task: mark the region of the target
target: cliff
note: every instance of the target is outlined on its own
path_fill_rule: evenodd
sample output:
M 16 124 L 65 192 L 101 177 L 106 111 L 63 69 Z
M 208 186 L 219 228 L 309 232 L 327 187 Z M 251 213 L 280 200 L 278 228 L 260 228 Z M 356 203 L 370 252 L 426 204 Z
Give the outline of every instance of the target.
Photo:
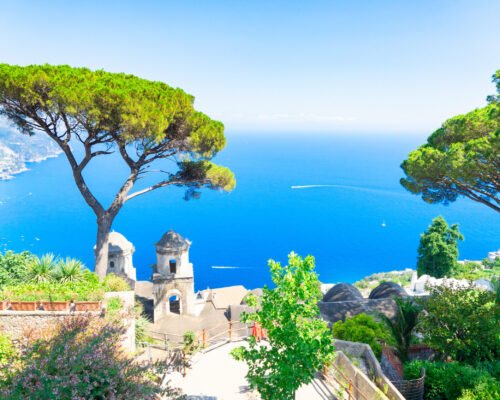
M 39 162 L 59 155 L 61 151 L 56 144 L 42 133 L 31 136 L 24 135 L 17 132 L 11 128 L 0 125 L 0 180 L 12 179 L 14 175 L 28 170 L 28 164 L 34 162 Z

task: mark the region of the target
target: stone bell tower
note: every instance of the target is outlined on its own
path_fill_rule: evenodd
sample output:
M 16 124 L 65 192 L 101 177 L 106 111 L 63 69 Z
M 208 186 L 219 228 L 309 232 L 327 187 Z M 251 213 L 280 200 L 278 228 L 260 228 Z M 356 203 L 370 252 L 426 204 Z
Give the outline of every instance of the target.
M 189 261 L 189 248 L 192 243 L 174 231 L 170 230 L 162 236 L 162 237 L 156 244 L 157 263 L 155 267 L 152 279 L 153 283 L 154 305 L 154 322 L 171 313 L 193 315 L 195 298 L 194 289 L 193 265 Z
M 106 274 L 113 273 L 126 279 L 133 289 L 135 287 L 136 277 L 136 269 L 133 265 L 132 256 L 135 251 L 133 244 L 127 240 L 124 236 L 117 232 L 113 231 L 109 235 L 109 244 L 108 262 Z

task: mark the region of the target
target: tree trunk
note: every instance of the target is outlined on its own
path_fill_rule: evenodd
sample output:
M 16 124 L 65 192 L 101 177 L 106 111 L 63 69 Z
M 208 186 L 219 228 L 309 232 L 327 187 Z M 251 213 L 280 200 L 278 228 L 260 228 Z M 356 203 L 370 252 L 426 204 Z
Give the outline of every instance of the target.
M 102 279 L 104 279 L 107 270 L 108 260 L 108 245 L 109 235 L 112 223 L 114 218 L 107 214 L 106 214 L 101 217 L 97 218 L 97 224 L 98 226 L 96 243 L 94 251 L 95 257 L 95 268 L 94 272 Z

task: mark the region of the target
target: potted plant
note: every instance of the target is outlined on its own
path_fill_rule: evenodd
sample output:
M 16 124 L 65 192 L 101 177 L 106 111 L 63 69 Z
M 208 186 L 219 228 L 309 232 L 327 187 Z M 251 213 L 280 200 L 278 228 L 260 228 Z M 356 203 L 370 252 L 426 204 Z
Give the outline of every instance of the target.
M 71 296 L 68 292 L 67 288 L 64 284 L 56 283 L 52 283 L 48 284 L 42 284 L 41 303 L 42 306 L 45 311 L 68 311 L 70 303 Z
M 14 311 L 36 311 L 38 307 L 39 294 L 32 285 L 21 285 L 17 286 L 8 288 L 4 291 L 4 296 L 10 300 L 10 309 Z
M 88 288 L 81 288 L 75 293 L 73 302 L 74 306 L 74 311 L 101 311 L 101 301 L 100 301 L 103 297 L 103 289 L 97 289 L 86 287 Z

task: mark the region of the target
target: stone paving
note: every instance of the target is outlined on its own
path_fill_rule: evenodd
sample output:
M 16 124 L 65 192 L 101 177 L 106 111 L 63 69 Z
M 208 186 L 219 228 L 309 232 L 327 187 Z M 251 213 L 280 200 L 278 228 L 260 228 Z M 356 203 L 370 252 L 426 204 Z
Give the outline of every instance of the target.
M 180 388 L 190 399 L 203 400 L 259 400 L 258 394 L 250 392 L 245 377 L 247 370 L 245 363 L 236 361 L 231 357 L 230 352 L 235 347 L 246 345 L 246 341 L 230 342 L 198 356 L 184 378 L 180 373 L 172 373 L 171 378 L 171 385 Z M 312 383 L 299 389 L 296 396 L 296 400 L 317 400 L 336 399 L 331 388 L 327 387 L 321 379 L 315 379 Z

